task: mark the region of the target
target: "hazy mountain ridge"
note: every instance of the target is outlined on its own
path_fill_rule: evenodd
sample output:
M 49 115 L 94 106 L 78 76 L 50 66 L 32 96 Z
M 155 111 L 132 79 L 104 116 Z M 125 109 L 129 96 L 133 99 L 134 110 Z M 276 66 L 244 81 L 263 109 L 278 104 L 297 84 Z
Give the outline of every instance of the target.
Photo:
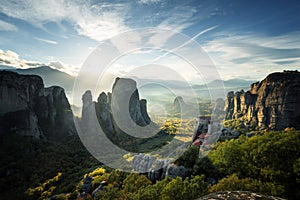
M 40 76 L 43 80 L 46 87 L 49 87 L 55 85 L 62 87 L 67 93 L 71 93 L 73 88 L 74 80 L 75 82 L 75 77 L 61 71 L 54 69 L 49 66 L 45 65 L 33 68 L 22 69 L 9 66 L 1 66 L 0 69 L 1 70 L 11 71 L 26 75 L 36 75 Z
M 140 79 L 135 77 L 131 77 L 136 81 L 140 91 L 142 98 L 148 99 L 151 104 L 154 100 L 154 103 L 162 103 L 167 102 L 171 103 L 176 96 L 182 96 L 188 103 L 189 99 L 188 96 L 190 96 L 189 91 L 185 89 L 193 90 L 197 94 L 199 98 L 204 99 L 211 99 L 210 93 L 215 93 L 216 98 L 225 98 L 226 93 L 233 90 L 242 90 L 240 89 L 248 90 L 250 84 L 257 81 L 252 81 L 240 79 L 220 80 L 216 80 L 209 82 L 206 84 L 198 84 L 195 82 L 186 82 L 175 80 L 149 79 Z M 1 65 L 0 69 L 12 71 L 22 74 L 32 74 L 41 76 L 43 79 L 46 87 L 56 85 L 64 88 L 68 96 L 72 95 L 73 85 L 76 78 L 68 74 L 58 70 L 54 69 L 49 66 L 45 65 L 33 68 L 23 69 L 16 68 L 11 66 Z M 91 84 L 87 82 L 86 89 L 90 88 Z

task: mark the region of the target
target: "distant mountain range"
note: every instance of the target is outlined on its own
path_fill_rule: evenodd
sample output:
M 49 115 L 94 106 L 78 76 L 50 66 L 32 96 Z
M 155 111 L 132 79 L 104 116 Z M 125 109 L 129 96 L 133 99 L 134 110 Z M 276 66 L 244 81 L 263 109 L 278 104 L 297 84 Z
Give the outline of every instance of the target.
M 34 68 L 22 69 L 16 68 L 9 66 L 4 65 L 0 65 L 0 70 L 4 70 L 16 72 L 20 74 L 29 75 L 36 75 L 41 76 L 43 80 L 46 87 L 49 87 L 54 85 L 62 87 L 66 91 L 67 95 L 72 93 L 73 86 L 75 79 L 75 78 L 68 74 L 52 68 L 46 65 Z
M 236 79 L 231 79 L 229 80 L 224 80 L 226 81 L 219 80 L 215 80 L 211 82 L 210 81 L 210 85 L 215 85 L 224 84 L 225 89 L 238 88 L 236 87 L 243 89 L 245 88 L 249 89 L 249 85 L 257 81 L 253 80 L 248 81 L 250 80 Z
M 206 84 L 198 84 L 192 83 L 192 84 L 180 81 L 174 80 L 160 80 L 144 79 L 140 79 L 133 77 L 136 81 L 139 87 L 143 86 L 140 90 L 141 96 L 151 102 L 159 103 L 160 102 L 172 102 L 176 96 L 182 96 L 185 101 L 191 101 L 191 92 L 197 94 L 197 97 L 203 99 L 214 99 L 221 98 L 225 99 L 225 95 L 230 91 L 235 91 L 243 89 L 248 90 L 250 84 L 257 81 L 251 81 L 239 79 L 234 79 L 222 81 L 223 80 L 215 80 Z M 20 74 L 32 74 L 41 76 L 44 81 L 45 86 L 48 87 L 55 85 L 59 86 L 65 89 L 66 94 L 70 97 L 72 95 L 73 85 L 76 77 L 74 77 L 68 74 L 45 65 L 38 67 L 25 69 L 21 69 L 10 66 L 4 65 L 0 65 L 0 70 L 5 70 L 12 71 L 16 72 Z M 142 86 L 146 84 L 150 84 L 151 85 Z M 89 87 L 87 84 L 87 90 Z
M 138 85 L 143 85 L 146 83 L 155 83 L 155 84 L 148 86 L 141 87 L 139 91 L 142 97 L 146 99 L 150 103 L 154 102 L 157 103 L 172 103 L 177 96 L 181 96 L 185 102 L 190 103 L 195 102 L 195 99 L 210 100 L 215 100 L 219 98 L 225 99 L 226 95 L 229 91 L 249 90 L 249 86 L 253 83 L 258 81 L 253 80 L 253 81 L 237 79 L 224 80 L 226 81 L 219 80 L 215 80 L 210 82 L 206 84 L 201 84 L 189 83 L 180 81 L 172 80 L 137 80 Z

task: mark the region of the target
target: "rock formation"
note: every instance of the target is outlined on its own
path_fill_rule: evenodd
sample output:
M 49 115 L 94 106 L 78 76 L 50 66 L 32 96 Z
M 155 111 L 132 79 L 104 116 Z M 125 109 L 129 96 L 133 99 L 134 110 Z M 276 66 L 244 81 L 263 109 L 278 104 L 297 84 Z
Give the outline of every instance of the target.
M 113 85 L 112 92 L 107 94 L 103 92 L 100 94 L 96 102 L 92 102 L 92 96 L 91 91 L 86 91 L 82 98 L 83 103 L 82 116 L 82 120 L 84 124 L 88 124 L 89 119 L 94 116 L 94 112 L 98 119 L 100 124 L 104 131 L 113 132 L 117 131 L 118 128 L 115 122 L 117 116 L 128 112 L 132 120 L 136 125 L 141 126 L 145 126 L 151 123 L 151 120 L 147 112 L 147 103 L 145 99 L 139 99 L 139 95 L 135 81 L 131 79 L 123 78 L 117 78 Z M 128 102 L 129 102 L 129 105 L 122 105 Z M 116 109 L 112 111 L 112 107 Z
M 191 171 L 192 170 L 183 166 L 178 166 L 174 164 L 169 164 L 166 171 L 166 176 L 173 178 L 180 177 L 183 179 L 185 179 L 190 173 Z
M 33 75 L 20 75 L 14 72 L 0 71 L 0 133 L 3 134 L 14 133 L 37 138 L 56 139 L 60 139 L 76 133 L 71 109 L 63 89 L 59 87 L 55 86 L 44 88 L 43 80 L 39 76 Z
M 148 115 L 146 107 L 146 100 L 140 100 L 139 97 L 139 93 L 137 89 L 137 85 L 135 81 L 131 79 L 125 78 L 116 78 L 115 82 L 113 86 L 112 91 L 111 103 L 113 108 L 117 108 L 117 112 L 125 113 L 127 113 L 129 108 L 129 113 L 132 119 L 136 124 L 140 126 L 144 126 L 148 125 L 151 121 Z M 124 105 L 124 103 L 126 103 L 129 102 L 129 105 Z
M 183 109 L 187 106 L 182 97 L 181 96 L 177 96 L 174 100 L 173 105 L 174 110 L 179 113 L 180 113 L 182 109 Z
M 133 152 L 139 152 L 137 148 L 141 148 L 143 152 L 152 149 L 150 140 L 159 140 L 161 136 L 167 138 L 168 135 L 162 133 L 157 125 L 152 122 L 147 112 L 147 101 L 143 99 L 140 99 L 136 83 L 134 80 L 126 78 L 117 78 L 112 88 L 112 92 L 107 94 L 103 92 L 99 95 L 98 100 L 93 103 L 91 91 L 86 91 L 82 98 L 83 103 L 82 116 L 80 124 L 83 134 L 96 135 L 103 132 L 111 142 L 121 148 Z M 149 144 L 145 149 L 144 147 L 145 142 Z M 163 145 L 163 139 L 160 143 Z
M 186 103 L 183 98 L 184 97 L 178 96 L 176 96 L 173 102 L 172 109 L 171 107 L 170 114 L 174 117 L 187 117 L 196 116 L 200 113 L 198 112 L 199 108 L 198 105 L 197 105 L 194 103 Z
M 113 132 L 114 128 L 113 127 L 113 122 L 112 118 L 110 114 L 110 103 L 108 102 L 108 98 L 106 94 L 103 91 L 99 96 L 95 105 L 96 111 L 97 116 L 100 121 L 101 125 L 102 123 L 105 128 L 106 126 L 106 130 L 110 132 Z
M 252 192 L 246 191 L 221 191 L 219 192 L 211 193 L 202 197 L 196 200 L 209 200 L 218 199 L 223 200 L 227 199 L 234 200 L 248 199 L 255 200 L 284 200 L 283 198 L 271 196 L 264 195 Z
M 273 73 L 267 76 L 263 81 L 252 84 L 249 91 L 245 92 L 242 90 L 236 93 L 230 92 L 227 95 L 225 109 L 226 113 L 225 120 L 234 119 L 241 119 L 256 125 L 269 128 L 275 130 L 280 130 L 290 126 L 300 130 L 300 72 L 296 71 L 285 71 L 281 73 Z
M 171 178 L 175 178 L 179 176 L 180 177 L 184 179 L 188 176 L 191 170 L 191 169 L 187 168 L 183 166 L 179 166 L 175 164 L 170 163 L 171 161 L 170 159 L 166 159 L 158 158 L 152 155 L 143 154 L 139 154 L 135 156 L 134 157 L 131 163 L 135 172 L 143 173 L 147 173 L 148 178 L 153 182 L 164 179 L 167 176 Z

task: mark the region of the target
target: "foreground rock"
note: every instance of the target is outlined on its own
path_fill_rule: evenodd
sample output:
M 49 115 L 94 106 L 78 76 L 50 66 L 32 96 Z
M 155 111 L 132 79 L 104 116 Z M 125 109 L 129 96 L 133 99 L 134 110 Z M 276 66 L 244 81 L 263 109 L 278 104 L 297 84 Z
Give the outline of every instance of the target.
M 255 126 L 265 127 L 274 130 L 281 130 L 287 127 L 293 127 L 300 130 L 300 72 L 296 71 L 286 71 L 282 73 L 274 73 L 267 76 L 263 81 L 252 84 L 249 91 L 245 92 L 242 90 L 238 92 L 229 92 L 227 96 L 225 109 L 226 113 L 226 120 L 235 119 L 241 119 Z
M 203 197 L 202 197 L 197 200 L 284 200 L 284 199 L 277 197 L 262 195 L 247 191 L 226 191 L 224 192 L 220 192 L 212 193 Z
M 159 180 L 163 180 L 166 176 L 173 178 L 180 177 L 184 179 L 190 175 L 191 169 L 187 168 L 183 166 L 180 166 L 170 163 L 171 159 L 159 159 L 152 155 L 142 154 L 137 154 L 133 159 L 131 163 L 135 172 L 143 173 L 147 173 L 148 178 L 153 182 L 155 182 Z
M 74 135 L 76 132 L 73 120 L 73 115 L 68 101 L 62 87 L 54 86 L 48 88 L 44 88 L 43 80 L 39 76 L 33 75 L 20 75 L 14 72 L 0 71 L 0 135 L 14 133 L 37 138 L 56 139 L 61 139 L 71 135 Z

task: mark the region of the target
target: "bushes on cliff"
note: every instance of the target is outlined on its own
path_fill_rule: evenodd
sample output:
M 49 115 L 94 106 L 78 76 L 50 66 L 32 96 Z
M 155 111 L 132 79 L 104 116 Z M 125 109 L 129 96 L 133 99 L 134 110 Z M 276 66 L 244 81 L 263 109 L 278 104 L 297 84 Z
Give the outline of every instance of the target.
M 209 190 L 210 193 L 221 191 L 248 191 L 255 192 L 263 194 L 267 194 L 277 196 L 282 196 L 284 192 L 284 187 L 271 182 L 264 182 L 256 180 L 249 178 L 245 178 L 241 179 L 235 174 L 233 174 L 228 177 L 224 178 L 215 185 L 212 186 Z
M 165 199 L 194 199 L 203 195 L 206 194 L 208 188 L 208 184 L 204 182 L 204 176 L 197 176 L 183 180 L 179 177 L 172 179 L 167 177 L 167 178 L 154 184 L 151 184 L 143 178 L 143 175 L 136 174 L 135 181 L 130 181 L 130 184 L 128 185 L 129 182 L 125 183 L 125 179 L 122 191 L 114 191 L 119 192 L 121 199 L 130 199 L 134 200 L 143 199 L 147 200 L 158 199 L 156 200 Z M 99 193 L 99 196 L 94 199 L 102 199 L 107 195 L 103 193 Z M 133 178 L 130 174 L 128 180 L 130 180 Z M 110 193 L 111 190 L 105 191 L 105 193 Z M 144 183 L 140 184 L 141 181 L 144 181 Z M 129 185 L 130 190 L 127 189 Z
M 295 131 L 283 132 L 285 131 L 278 131 L 274 132 L 267 132 L 263 134 L 254 136 L 250 138 L 242 137 L 219 144 L 218 148 L 210 152 L 209 157 L 212 162 L 223 175 L 229 175 L 235 173 L 240 179 L 250 178 L 258 181 L 262 183 L 271 183 L 277 186 L 283 186 L 275 188 L 285 188 L 285 193 L 284 195 L 289 197 L 297 192 L 295 189 L 300 187 L 300 183 L 296 181 L 296 177 L 299 177 L 297 173 L 299 162 L 298 160 L 300 156 L 300 145 L 299 132 Z

